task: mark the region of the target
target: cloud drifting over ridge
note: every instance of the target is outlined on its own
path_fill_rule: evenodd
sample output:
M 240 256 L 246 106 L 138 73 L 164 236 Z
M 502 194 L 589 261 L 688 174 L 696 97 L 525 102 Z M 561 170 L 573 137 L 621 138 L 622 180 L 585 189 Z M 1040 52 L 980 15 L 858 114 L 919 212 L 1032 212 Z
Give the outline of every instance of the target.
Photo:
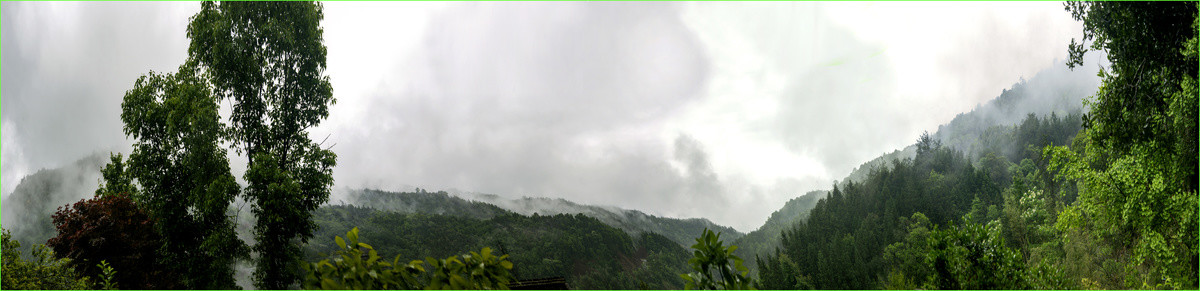
M 916 136 L 999 94 L 1000 90 L 1064 59 L 1066 45 L 1080 27 L 1055 3 L 333 3 L 324 3 L 330 75 L 337 101 L 328 120 L 311 134 L 317 141 L 328 136 L 340 158 L 334 173 L 337 187 L 399 189 L 403 184 L 433 189 L 453 188 L 512 196 L 541 196 L 636 209 L 657 215 L 705 218 L 746 231 L 754 229 L 785 201 L 811 190 L 825 188 L 864 161 L 911 143 Z M 186 57 L 185 23 L 199 7 L 193 3 L 7 3 L 3 3 L 3 192 L 7 195 L 25 173 L 67 163 L 96 150 L 128 150 L 118 117 L 121 96 L 141 73 L 173 70 Z
M 3 149 L 2 166 L 4 195 L 10 193 L 22 177 L 39 169 L 62 166 L 97 151 L 128 151 L 131 143 L 125 140 L 119 118 L 121 98 L 139 76 L 149 71 L 173 71 L 186 58 L 187 40 L 184 33 L 188 19 L 200 6 L 196 3 L 121 4 L 117 3 L 65 3 L 57 2 L 37 3 L 0 3 L 2 12 L 3 120 Z
M 338 147 L 369 149 L 340 152 L 339 185 L 353 187 L 360 185 L 388 188 L 404 184 L 423 185 L 428 188 L 458 188 L 511 195 L 563 197 L 575 201 L 644 209 L 667 205 L 698 206 L 702 201 L 680 197 L 686 193 L 722 200 L 717 180 L 695 141 L 680 135 L 677 154 L 662 146 L 658 124 L 700 96 L 709 69 L 702 48 L 679 17 L 679 6 L 674 3 L 474 3 L 447 8 L 431 21 L 412 59 L 396 73 L 403 81 L 401 92 L 381 90 L 367 100 L 352 101 L 364 105 L 357 121 L 345 123 L 348 128 L 372 127 L 351 135 L 342 130 L 329 130 L 339 136 Z M 684 174 L 671 165 L 675 160 L 704 172 Z

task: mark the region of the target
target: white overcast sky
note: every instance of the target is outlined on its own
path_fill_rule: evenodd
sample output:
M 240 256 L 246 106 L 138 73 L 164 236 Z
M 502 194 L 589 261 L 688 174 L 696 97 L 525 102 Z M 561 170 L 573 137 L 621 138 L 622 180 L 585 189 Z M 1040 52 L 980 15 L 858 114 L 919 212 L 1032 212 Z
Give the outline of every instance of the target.
M 825 189 L 867 160 L 913 143 L 917 136 L 994 97 L 1020 79 L 1064 61 L 1069 40 L 1080 35 L 1082 27 L 1056 2 L 909 2 L 595 3 L 541 2 L 535 3 L 325 2 L 325 38 L 328 49 L 328 69 L 337 100 L 327 121 L 310 134 L 317 140 L 328 137 L 340 159 L 334 173 L 338 188 L 370 187 L 401 191 L 409 184 L 432 190 L 452 188 L 515 197 L 559 197 L 583 203 L 611 205 L 672 217 L 702 217 L 745 231 L 753 230 L 786 201 L 810 190 Z M 130 151 L 119 121 L 120 99 L 142 73 L 174 70 L 187 57 L 186 23 L 199 8 L 196 2 L 2 2 L 2 191 L 7 196 L 22 177 L 40 169 L 60 166 L 97 151 Z

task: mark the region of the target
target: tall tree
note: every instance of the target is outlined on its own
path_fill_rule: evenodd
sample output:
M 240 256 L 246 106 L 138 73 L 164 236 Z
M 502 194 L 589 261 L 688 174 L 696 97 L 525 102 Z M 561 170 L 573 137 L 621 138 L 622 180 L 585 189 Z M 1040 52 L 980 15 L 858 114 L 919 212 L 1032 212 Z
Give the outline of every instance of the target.
M 254 231 L 258 243 L 252 248 L 259 256 L 254 276 L 256 287 L 268 289 L 285 289 L 298 282 L 300 271 L 300 244 L 310 239 L 315 228 L 310 213 L 328 199 L 332 182 L 331 172 L 336 160 L 335 154 L 309 139 L 307 130 L 328 117 L 328 106 L 334 103 L 329 77 L 325 76 L 326 54 L 320 22 L 323 17 L 322 5 L 312 2 L 203 2 L 201 11 L 193 17 L 188 29 L 190 58 L 201 64 L 211 78 L 219 98 L 232 100 L 231 135 L 235 149 L 250 160 L 244 177 L 248 185 L 245 194 L 257 219 Z
M 199 76 L 192 63 L 184 64 L 176 74 L 160 74 L 152 72 L 139 78 L 134 87 L 125 93 L 121 114 L 125 133 L 136 140 L 128 165 L 128 174 L 136 179 L 143 191 L 134 191 L 133 198 L 148 211 L 164 241 L 158 258 L 169 267 L 168 272 L 179 275 L 182 287 L 189 289 L 236 289 L 232 264 L 248 256 L 248 249 L 236 235 L 229 208 L 240 189 L 230 171 L 225 149 L 217 144 L 225 132 L 218 113 L 217 102 L 206 80 Z M 133 189 L 124 174 L 106 171 L 105 178 L 109 180 L 105 190 Z
M 1067 2 L 1066 7 L 1076 19 L 1084 22 L 1084 42 L 1070 45 L 1071 65 L 1081 64 L 1081 55 L 1089 49 L 1105 51 L 1112 65 L 1101 73 L 1103 79 L 1101 87 L 1088 103 L 1090 112 L 1085 119 L 1085 128 L 1071 148 L 1057 147 L 1045 149 L 1053 167 L 1062 171 L 1058 177 L 1077 182 L 1079 193 L 1077 202 L 1064 210 L 1058 221 L 1059 229 L 1083 230 L 1087 236 L 1115 249 L 1112 254 L 1104 257 L 1105 263 L 1124 266 L 1123 276 L 1096 276 L 1100 278 L 1124 277 L 1101 282 L 1106 285 L 1121 288 L 1196 288 L 1197 266 L 1197 157 L 1197 52 L 1196 39 L 1198 6 L 1196 2 Z
M 1196 39 L 1197 2 L 1100 2 L 1066 2 L 1066 8 L 1076 20 L 1084 22 L 1084 34 L 1081 42 L 1072 41 L 1068 63 L 1071 67 L 1082 65 L 1084 53 L 1090 50 L 1104 51 L 1112 64 L 1102 72 L 1103 86 L 1088 103 L 1090 111 L 1085 118 L 1085 125 L 1091 134 L 1090 139 L 1112 149 L 1115 153 L 1124 154 L 1134 151 L 1137 145 L 1154 147 L 1150 150 L 1174 153 L 1177 157 L 1172 166 L 1176 168 L 1175 179 L 1184 183 L 1185 190 L 1193 191 L 1197 189 L 1197 125 L 1196 81 L 1198 66 Z

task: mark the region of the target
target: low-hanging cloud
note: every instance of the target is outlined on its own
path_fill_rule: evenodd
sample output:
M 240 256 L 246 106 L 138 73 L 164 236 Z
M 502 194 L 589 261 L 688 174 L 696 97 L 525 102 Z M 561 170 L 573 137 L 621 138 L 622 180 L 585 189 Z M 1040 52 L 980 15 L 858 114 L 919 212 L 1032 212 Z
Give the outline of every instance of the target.
M 4 196 L 12 192 L 20 178 L 40 169 L 64 165 L 97 151 L 127 151 L 130 146 L 123 133 L 119 117 L 121 97 L 140 75 L 151 71 L 171 71 L 181 64 L 186 55 L 187 41 L 183 34 L 188 18 L 199 6 L 195 3 L 45 3 L 7 2 L 2 4 L 3 98 L 2 121 L 4 156 L 2 162 Z
M 329 72 L 339 102 L 331 108 L 330 118 L 311 135 L 340 155 L 334 175 L 338 187 L 407 190 L 403 185 L 523 196 L 563 198 L 582 203 L 619 206 L 662 216 L 701 217 L 745 231 L 754 229 L 781 203 L 811 190 L 826 188 L 861 162 L 909 144 L 923 130 L 931 130 L 1013 84 L 1064 56 L 1069 17 L 1057 4 L 686 3 L 325 3 Z M 96 151 L 129 150 L 119 119 L 120 98 L 138 76 L 151 70 L 172 71 L 186 58 L 186 23 L 199 6 L 195 3 L 5 3 L 3 7 L 3 182 L 6 195 L 26 173 L 63 164 Z M 244 168 L 244 159 L 232 157 L 235 176 Z M 1029 36 L 1032 28 L 1052 35 Z
M 398 76 L 408 77 L 401 90 L 375 92 L 370 101 L 354 100 L 355 104 L 368 104 L 360 121 L 345 123 L 356 130 L 335 130 L 340 161 L 336 176 L 339 186 L 394 188 L 408 183 L 430 188 L 456 188 L 515 196 L 560 197 L 584 203 L 598 203 L 638 209 L 654 209 L 657 214 L 701 216 L 689 209 L 725 199 L 719 178 L 708 163 L 702 146 L 688 136 L 663 141 L 658 123 L 699 97 L 710 69 L 702 47 L 679 17 L 680 7 L 673 3 L 474 3 L 447 8 L 429 24 L 424 39 L 409 65 L 398 69 Z M 681 170 L 672 164 L 687 165 Z

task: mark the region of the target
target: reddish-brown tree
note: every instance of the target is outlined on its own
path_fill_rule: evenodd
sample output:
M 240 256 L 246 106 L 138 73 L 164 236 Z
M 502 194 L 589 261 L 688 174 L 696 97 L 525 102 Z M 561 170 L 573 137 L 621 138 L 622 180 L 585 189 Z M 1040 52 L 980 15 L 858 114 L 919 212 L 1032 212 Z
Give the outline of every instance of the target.
M 71 265 L 77 270 L 88 276 L 96 278 L 102 273 L 98 265 L 103 260 L 116 270 L 115 280 L 119 289 L 170 289 L 176 287 L 174 277 L 164 273 L 157 259 L 156 251 L 162 246 L 163 242 L 154 228 L 154 222 L 147 213 L 136 204 L 128 195 L 104 195 L 78 202 L 69 207 L 62 207 L 51 217 L 59 235 L 47 241 L 47 246 L 52 248 L 58 257 L 71 259 Z

